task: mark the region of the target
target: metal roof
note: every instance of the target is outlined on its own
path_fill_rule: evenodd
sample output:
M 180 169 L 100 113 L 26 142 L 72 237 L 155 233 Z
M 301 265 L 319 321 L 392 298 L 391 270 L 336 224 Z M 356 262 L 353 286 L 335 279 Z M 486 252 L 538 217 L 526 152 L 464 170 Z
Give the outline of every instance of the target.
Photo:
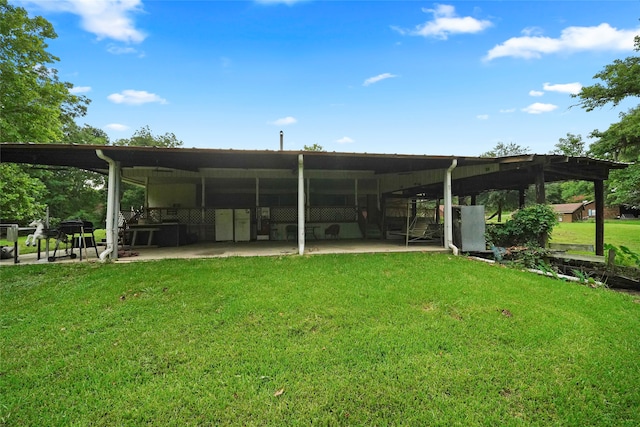
M 486 165 L 499 164 L 499 171 L 474 177 L 453 180 L 453 194 L 473 194 L 492 189 L 521 189 L 534 182 L 537 171 L 544 170 L 545 182 L 572 180 L 606 180 L 610 170 L 624 168 L 625 164 L 582 157 L 570 157 L 558 155 L 522 155 L 498 158 L 388 154 L 351 153 L 304 151 L 238 150 L 113 146 L 71 144 L 1 143 L 0 148 L 0 161 L 4 162 L 80 168 L 104 173 L 108 170 L 106 162 L 97 156 L 96 151 L 101 150 L 107 156 L 120 163 L 122 168 L 145 167 L 161 167 L 195 172 L 207 168 L 268 169 L 280 169 L 293 170 L 297 168 L 298 154 L 304 154 L 304 169 L 324 170 L 371 171 L 376 174 L 404 173 L 448 168 L 456 158 L 459 166 Z M 428 186 L 402 190 L 408 195 L 423 193 L 439 194 L 442 190 L 440 183 Z

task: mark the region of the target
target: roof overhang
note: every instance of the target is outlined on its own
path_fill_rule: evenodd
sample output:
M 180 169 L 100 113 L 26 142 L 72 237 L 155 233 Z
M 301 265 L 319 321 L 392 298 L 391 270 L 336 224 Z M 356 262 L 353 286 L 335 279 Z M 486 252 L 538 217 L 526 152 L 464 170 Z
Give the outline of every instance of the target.
M 581 157 L 570 157 L 558 155 L 522 155 L 497 158 L 354 153 L 299 151 L 241 150 L 115 146 L 68 144 L 1 143 L 0 148 L 0 160 L 4 162 L 77 168 L 104 173 L 109 169 L 107 163 L 98 157 L 97 151 L 101 150 L 106 156 L 118 162 L 123 170 L 138 168 L 159 168 L 195 172 L 206 169 L 283 170 L 297 170 L 298 155 L 304 154 L 304 166 L 306 170 L 329 171 L 367 171 L 376 175 L 401 174 L 433 170 L 446 170 L 456 158 L 458 167 L 487 165 L 487 172 L 468 177 L 453 180 L 453 194 L 476 194 L 486 190 L 499 190 L 522 189 L 535 182 L 536 174 L 543 170 L 545 182 L 573 180 L 606 180 L 611 169 L 626 168 L 626 164 Z M 438 194 L 442 192 L 442 184 L 436 183 L 428 185 L 402 189 L 402 194 L 409 196 L 419 194 Z

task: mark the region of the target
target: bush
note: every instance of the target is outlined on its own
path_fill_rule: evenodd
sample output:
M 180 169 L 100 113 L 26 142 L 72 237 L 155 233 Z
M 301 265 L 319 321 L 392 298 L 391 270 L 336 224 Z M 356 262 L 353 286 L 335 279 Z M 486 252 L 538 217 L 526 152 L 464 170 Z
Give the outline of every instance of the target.
M 486 236 L 490 245 L 501 247 L 523 246 L 544 247 L 544 243 L 549 239 L 554 226 L 558 223 L 556 215 L 550 205 L 540 204 L 536 204 L 521 209 L 513 214 L 511 219 L 502 224 L 497 224 L 488 226 Z

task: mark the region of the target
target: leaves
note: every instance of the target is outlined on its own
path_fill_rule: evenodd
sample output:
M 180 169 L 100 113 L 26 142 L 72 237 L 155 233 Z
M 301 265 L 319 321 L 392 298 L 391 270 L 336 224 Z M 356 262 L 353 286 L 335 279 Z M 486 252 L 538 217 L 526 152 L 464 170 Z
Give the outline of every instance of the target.
M 0 88 L 0 107 L 2 111 L 0 118 L 0 142 L 48 142 L 61 141 L 63 124 L 86 113 L 87 98 L 71 94 L 68 89 L 73 85 L 59 80 L 56 69 L 48 65 L 59 61 L 57 57 L 47 51 L 47 39 L 53 39 L 57 37 L 52 25 L 42 17 L 30 18 L 25 9 L 8 5 L 5 0 L 0 0 Z

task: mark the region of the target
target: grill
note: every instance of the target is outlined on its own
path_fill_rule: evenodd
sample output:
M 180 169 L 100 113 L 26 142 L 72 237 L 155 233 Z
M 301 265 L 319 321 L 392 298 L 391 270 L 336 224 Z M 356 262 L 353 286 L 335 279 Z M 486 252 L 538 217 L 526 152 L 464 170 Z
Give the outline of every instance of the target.
M 95 240 L 93 223 L 82 220 L 68 220 L 60 223 L 56 231 L 56 245 L 52 256 L 49 256 L 48 261 L 53 263 L 57 258 L 68 257 L 74 260 L 77 256 L 74 252 L 74 248 L 77 248 L 82 261 L 82 249 L 86 252 L 89 247 L 94 247 L 97 257 L 99 256 L 97 246 Z M 56 256 L 61 244 L 64 244 L 64 249 L 65 255 L 60 255 Z M 71 244 L 71 248 L 69 253 L 69 244 Z

